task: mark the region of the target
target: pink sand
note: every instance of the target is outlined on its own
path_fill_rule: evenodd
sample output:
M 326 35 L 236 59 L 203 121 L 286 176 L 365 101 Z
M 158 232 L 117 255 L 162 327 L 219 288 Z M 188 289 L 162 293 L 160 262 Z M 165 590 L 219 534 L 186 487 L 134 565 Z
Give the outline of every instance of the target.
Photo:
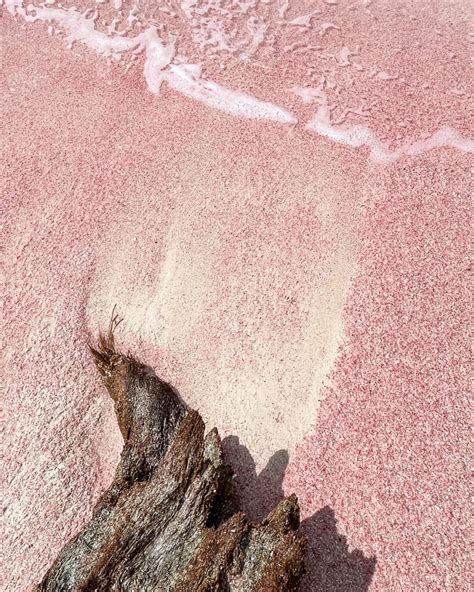
M 135 37 L 155 26 L 165 48 L 175 39 L 175 58 L 169 63 L 148 44 L 137 57 L 129 50 L 116 62 L 96 53 L 89 36 L 67 48 L 60 22 L 31 22 L 33 13 L 8 0 L 2 15 L 2 182 L 6 280 L 3 333 L 5 404 L 2 591 L 30 590 L 66 541 L 87 521 L 95 501 L 110 481 L 122 445 L 112 411 L 87 353 L 86 341 L 107 323 L 114 303 L 126 319 L 118 339 L 157 369 L 223 436 L 236 435 L 249 452 L 232 443 L 245 483 L 244 504 L 255 518 L 277 497 L 289 453 L 283 491 L 298 493 L 311 550 L 304 590 L 468 590 L 468 314 L 469 165 L 472 148 L 469 113 L 467 2 L 322 2 L 250 2 L 248 10 L 232 1 L 229 12 L 207 21 L 187 6 L 158 11 L 146 3 L 136 12 L 124 1 L 121 14 L 110 4 L 103 5 L 92 31 L 106 31 L 113 17 L 132 23 L 122 37 Z M 204 70 L 191 88 L 181 77 L 181 63 L 201 64 Z M 158 94 L 151 83 L 164 75 Z

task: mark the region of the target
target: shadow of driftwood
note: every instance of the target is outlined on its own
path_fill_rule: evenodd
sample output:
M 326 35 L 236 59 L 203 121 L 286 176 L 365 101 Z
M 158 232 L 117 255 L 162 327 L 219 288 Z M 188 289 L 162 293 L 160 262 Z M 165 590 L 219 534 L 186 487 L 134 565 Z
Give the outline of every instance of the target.
M 367 592 L 375 570 L 376 557 L 368 558 L 359 550 L 350 551 L 345 537 L 338 533 L 336 516 L 333 509 L 327 506 L 301 523 L 300 531 L 308 540 L 308 549 L 306 561 L 306 574 L 301 588 L 302 592 Z M 255 462 L 247 448 L 241 444 L 237 436 L 229 436 L 222 441 L 225 459 L 232 467 L 236 474 L 236 487 L 239 506 L 252 521 L 261 521 L 284 495 L 282 485 L 289 458 L 287 450 L 279 450 L 272 456 L 264 469 L 257 475 Z
M 247 448 L 240 443 L 238 436 L 227 436 L 222 442 L 225 460 L 231 465 L 235 473 L 236 493 L 240 508 L 245 512 L 250 520 L 256 522 L 262 521 L 283 496 L 282 484 L 289 459 L 287 450 L 278 450 L 269 460 L 266 467 L 257 475 L 255 462 Z
M 309 543 L 306 562 L 307 572 L 301 589 L 306 592 L 367 592 L 375 570 L 376 557 L 365 557 L 362 551 L 355 549 L 350 552 L 346 537 L 338 533 L 334 510 L 327 505 L 311 517 L 303 521 L 300 527 L 300 532 L 307 537 Z

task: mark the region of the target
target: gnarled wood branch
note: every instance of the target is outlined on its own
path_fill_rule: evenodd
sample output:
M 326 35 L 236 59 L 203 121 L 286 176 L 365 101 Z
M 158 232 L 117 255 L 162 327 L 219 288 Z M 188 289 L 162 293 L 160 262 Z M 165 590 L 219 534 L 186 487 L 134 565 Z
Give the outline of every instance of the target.
M 118 321 L 114 318 L 107 334 L 100 334 L 97 348 L 91 348 L 97 367 L 114 402 L 117 419 L 125 443 L 113 482 L 97 503 L 90 521 L 81 533 L 65 546 L 37 588 L 37 592 L 98 591 L 146 592 L 151 591 L 187 592 L 196 591 L 282 592 L 297 590 L 302 576 L 306 541 L 295 534 L 299 524 L 299 507 L 295 496 L 284 498 L 261 524 L 251 524 L 236 507 L 231 468 L 224 462 L 220 438 L 215 428 L 206 435 L 203 420 L 197 412 L 189 409 L 169 385 L 159 379 L 150 369 L 133 358 L 116 352 L 113 333 Z

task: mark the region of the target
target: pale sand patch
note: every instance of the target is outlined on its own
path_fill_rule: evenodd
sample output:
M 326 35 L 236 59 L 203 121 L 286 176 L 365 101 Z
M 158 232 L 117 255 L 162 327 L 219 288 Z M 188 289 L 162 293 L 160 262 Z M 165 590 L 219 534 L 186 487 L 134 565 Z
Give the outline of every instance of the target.
M 185 156 L 171 168 L 161 167 L 160 151 L 152 153 L 159 180 L 129 179 L 129 186 L 134 188 L 134 198 L 123 196 L 128 205 L 108 230 L 97 251 L 97 264 L 87 309 L 90 329 L 105 324 L 115 303 L 125 320 L 122 336 L 124 343 L 134 341 L 148 354 L 147 362 L 174 384 L 189 403 L 200 410 L 209 426 L 217 425 L 223 435 L 236 434 L 251 453 L 260 470 L 277 449 L 292 451 L 315 420 L 321 389 L 335 359 L 342 336 L 341 315 L 357 256 L 352 244 L 358 203 L 364 191 L 354 187 L 354 175 L 342 176 L 324 155 L 301 137 L 254 125 L 256 138 L 251 140 L 252 160 L 248 159 L 248 151 L 223 139 L 229 133 L 227 116 L 213 114 L 214 126 L 206 129 L 205 139 L 199 131 L 187 137 L 183 149 Z M 268 148 L 275 140 L 275 133 L 281 145 L 277 154 L 269 158 Z M 206 109 L 196 106 L 194 117 L 207 117 Z M 168 187 L 166 194 L 159 190 L 160 186 Z
M 112 241 L 112 258 L 100 255 L 97 269 L 96 284 L 92 291 L 92 298 L 89 303 L 91 323 L 103 326 L 107 318 L 102 313 L 113 308 L 117 304 L 121 315 L 126 321 L 127 329 L 139 335 L 143 339 L 166 348 L 170 347 L 174 341 L 181 342 L 191 339 L 192 328 L 199 317 L 200 309 L 205 302 L 205 295 L 208 289 L 211 268 L 210 253 L 202 260 L 188 252 L 189 246 L 186 236 L 192 221 L 183 214 L 174 215 L 170 222 L 170 226 L 166 229 L 162 249 L 149 250 L 149 237 L 142 237 L 143 241 L 131 246 L 129 242 L 122 240 L 122 229 L 112 228 L 108 239 Z M 141 278 L 137 281 L 136 273 L 138 268 L 148 270 L 155 270 L 156 275 L 151 278 Z M 138 234 L 130 241 L 139 241 L 140 228 L 138 224 L 130 230 L 131 234 Z M 118 233 L 117 245 L 112 237 Z M 95 299 L 93 291 L 97 291 Z M 177 322 L 181 318 L 184 322 Z

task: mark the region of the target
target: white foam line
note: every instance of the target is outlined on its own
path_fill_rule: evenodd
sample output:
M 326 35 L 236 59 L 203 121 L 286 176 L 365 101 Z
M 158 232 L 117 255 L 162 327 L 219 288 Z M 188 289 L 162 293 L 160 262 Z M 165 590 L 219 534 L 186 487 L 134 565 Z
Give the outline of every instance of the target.
M 417 141 L 400 149 L 402 153 L 410 156 L 414 156 L 439 147 L 448 146 L 467 153 L 474 153 L 474 141 L 468 138 L 464 138 L 457 130 L 449 127 L 443 127 L 426 140 Z
M 250 95 L 224 87 L 214 82 L 201 78 L 201 67 L 190 64 L 173 64 L 175 49 L 173 44 L 165 45 L 158 35 L 156 27 L 151 27 L 136 37 L 110 36 L 95 29 L 95 18 L 88 18 L 74 8 L 66 10 L 58 8 L 40 7 L 31 6 L 25 11 L 22 0 L 5 0 L 6 9 L 12 14 L 21 16 L 28 22 L 40 21 L 54 23 L 63 27 L 68 43 L 78 42 L 82 43 L 99 54 L 110 57 L 131 50 L 145 50 L 144 76 L 151 92 L 159 94 L 162 82 L 166 81 L 172 88 L 185 95 L 227 113 L 245 118 L 264 119 L 282 123 L 296 123 L 297 119 L 289 112 L 269 102 L 262 101 Z
M 166 75 L 166 79 L 169 85 L 182 94 L 232 115 L 255 119 L 265 119 L 283 123 L 296 123 L 297 119 L 289 112 L 269 102 L 264 102 L 244 93 L 222 87 L 214 82 L 200 78 L 200 66 L 186 64 L 184 65 L 172 65 Z
M 355 147 L 367 146 L 370 150 L 370 159 L 376 162 L 392 162 L 404 155 L 409 156 L 416 156 L 440 147 L 452 147 L 467 153 L 474 153 L 474 141 L 463 137 L 457 130 L 447 127 L 443 127 L 426 140 L 419 140 L 411 144 L 407 144 L 395 150 L 390 150 L 387 144 L 383 143 L 377 136 L 375 132 L 368 127 L 361 125 L 332 125 L 330 118 L 330 111 L 327 104 L 322 104 L 316 114 L 306 126 L 306 128 L 328 138 L 337 143 Z
M 95 30 L 95 18 L 88 18 L 74 8 L 66 9 L 30 6 L 27 12 L 23 6 L 23 0 L 5 0 L 5 5 L 10 14 L 22 16 L 28 22 L 34 22 L 38 21 L 54 23 L 63 27 L 68 43 L 81 42 L 91 49 L 102 55 L 110 56 L 135 48 L 142 43 L 142 35 L 134 38 L 130 38 L 119 36 L 111 36 Z
M 65 10 L 54 8 L 35 7 L 34 15 L 26 14 L 27 21 L 34 22 L 38 20 L 45 22 L 52 22 L 63 27 L 65 32 L 68 43 L 80 42 L 101 55 L 110 56 L 121 53 L 135 48 L 142 43 L 141 36 L 134 38 L 130 38 L 119 36 L 109 36 L 105 33 L 95 30 L 95 22 L 93 18 L 88 18 L 74 9 Z
M 201 77 L 201 66 L 183 63 L 183 59 L 176 59 L 174 42 L 165 45 L 158 35 L 156 27 L 151 27 L 135 37 L 116 35 L 110 36 L 95 29 L 95 17 L 89 18 L 74 8 L 67 9 L 29 6 L 26 11 L 21 0 L 1 0 L 0 5 L 5 5 L 9 14 L 21 16 L 28 22 L 42 21 L 62 26 L 69 43 L 80 42 L 101 55 L 112 57 L 127 51 L 145 51 L 144 75 L 150 91 L 158 95 L 164 81 L 175 90 L 207 105 L 235 116 L 256 119 L 264 119 L 282 123 L 297 123 L 296 117 L 288 111 L 269 102 L 262 101 L 250 95 L 224 87 Z M 370 128 L 360 125 L 335 125 L 331 123 L 330 110 L 321 85 L 314 91 L 298 88 L 292 90 L 306 101 L 318 100 L 320 107 L 315 115 L 305 127 L 337 143 L 355 147 L 369 147 L 371 160 L 379 162 L 391 162 L 404 155 L 415 156 L 434 149 L 447 146 L 469 153 L 474 152 L 474 141 L 463 137 L 457 130 L 447 127 L 440 129 L 429 138 L 391 150 L 377 136 Z M 286 2 L 280 6 L 286 10 Z

